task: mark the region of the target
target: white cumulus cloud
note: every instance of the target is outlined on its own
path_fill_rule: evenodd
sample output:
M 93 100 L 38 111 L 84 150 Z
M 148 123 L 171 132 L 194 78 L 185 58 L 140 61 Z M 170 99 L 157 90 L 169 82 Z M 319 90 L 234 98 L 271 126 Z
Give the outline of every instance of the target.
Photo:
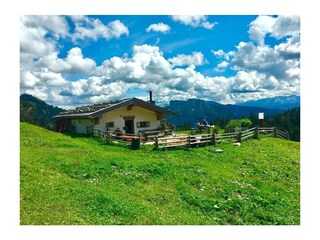
M 50 87 L 51 86 L 55 86 L 60 87 L 58 86 L 63 86 L 68 83 L 67 82 L 62 76 L 60 73 L 56 73 L 52 72 L 47 69 L 43 69 L 41 72 L 35 73 L 38 78 L 41 79 L 42 84 L 43 84 Z
M 173 20 L 181 23 L 188 26 L 195 27 L 201 27 L 205 28 L 209 30 L 213 28 L 213 27 L 219 23 L 216 22 L 212 23 L 208 21 L 207 20 L 208 17 L 204 15 L 173 15 L 172 18 Z
M 255 41 L 260 45 L 264 45 L 264 39 L 266 35 L 267 34 L 271 32 L 272 32 L 272 27 L 276 21 L 276 19 L 272 17 L 268 16 L 258 16 L 255 20 L 250 23 L 249 35 L 251 39 Z
M 292 37 L 288 38 L 286 42 L 283 42 L 278 45 L 277 45 L 274 47 L 276 51 L 278 51 L 281 56 L 285 59 L 290 59 L 299 58 L 300 56 L 300 35 L 298 32 L 296 35 L 295 33 Z
M 90 74 L 95 69 L 96 65 L 95 61 L 89 58 L 85 58 L 82 53 L 81 49 L 77 47 L 76 47 L 69 50 L 65 59 L 62 59 L 57 56 L 58 54 L 59 53 L 55 52 L 40 59 L 39 58 L 39 63 L 42 67 L 46 67 L 52 71 L 60 73 L 83 73 Z
M 31 29 L 42 29 L 46 31 L 46 32 L 50 32 L 54 34 L 52 35 L 57 38 L 64 37 L 68 36 L 69 26 L 65 18 L 66 17 L 54 15 L 25 15 L 20 17 L 20 23 L 25 26 Z
M 256 46 L 251 42 L 246 43 L 241 41 L 237 47 L 237 52 L 234 57 L 231 63 L 232 67 L 236 70 L 244 70 L 255 71 L 263 73 L 274 76 L 278 79 L 287 79 L 286 71 L 291 67 L 291 63 L 282 58 L 280 53 L 275 49 L 277 48 L 272 48 L 268 46 Z M 300 62 L 297 58 L 296 62 Z
M 169 33 L 170 29 L 171 29 L 170 26 L 161 22 L 162 23 L 153 24 L 149 25 L 147 29 L 145 30 L 148 32 L 152 31 L 156 32 Z
M 260 45 L 264 45 L 265 36 L 268 34 L 278 39 L 280 39 L 284 37 L 289 36 L 295 35 L 300 32 L 300 16 L 287 16 L 281 15 L 277 17 L 265 16 L 258 16 L 255 20 L 250 23 L 249 35 L 251 39 L 255 41 Z
M 40 81 L 33 73 L 27 70 L 28 71 L 21 71 L 20 74 L 20 81 L 21 87 L 27 87 L 25 88 L 33 87 Z
M 91 39 L 96 40 L 99 38 L 104 38 L 108 40 L 112 38 L 118 38 L 122 36 L 122 35 L 126 35 L 130 34 L 128 29 L 121 21 L 117 20 L 110 22 L 106 25 L 105 24 L 100 21 L 102 20 L 92 18 L 85 16 L 73 16 L 70 18 L 74 21 L 75 27 L 74 33 L 72 34 L 72 38 L 74 42 L 77 42 L 77 40 Z
M 176 66 L 187 66 L 191 65 L 198 66 L 203 64 L 204 62 L 204 55 L 200 52 L 194 52 L 190 55 L 181 54 L 167 60 L 173 65 Z
M 223 62 L 220 62 L 214 70 L 218 72 L 220 72 L 224 71 L 224 70 L 229 64 L 229 62 L 225 61 L 221 61 Z
M 283 37 L 295 35 L 299 33 L 300 33 L 300 17 L 298 16 L 293 15 L 291 16 L 279 15 L 281 16 L 278 16 L 273 26 L 272 25 L 272 30 L 271 35 L 278 39 L 282 38 Z
M 111 81 L 121 79 L 130 82 L 138 82 L 142 83 L 146 82 L 153 81 L 159 82 L 168 75 L 171 69 L 170 63 L 165 59 L 157 46 L 151 46 L 146 44 L 144 45 L 134 46 L 133 49 L 132 58 L 125 58 L 113 57 L 105 61 L 99 69 L 99 72 Z
M 28 27 L 23 24 L 20 24 L 20 57 L 21 59 L 36 58 L 44 56 L 54 51 L 55 47 L 55 42 L 54 40 L 46 39 L 46 36 L 48 32 L 44 29 L 40 27 L 39 28 L 33 27 L 32 28 Z
M 220 59 L 225 59 L 226 61 L 230 61 L 231 58 L 235 55 L 235 51 L 224 52 L 224 50 L 220 49 L 216 51 L 215 50 L 211 50 L 211 51 L 214 55 L 216 57 Z

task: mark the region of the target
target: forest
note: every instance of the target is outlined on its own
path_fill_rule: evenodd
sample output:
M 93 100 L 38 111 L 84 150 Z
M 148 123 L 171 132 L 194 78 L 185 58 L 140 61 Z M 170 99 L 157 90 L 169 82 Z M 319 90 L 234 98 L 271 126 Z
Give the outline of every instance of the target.
M 291 109 L 280 112 L 270 116 L 266 115 L 263 123 L 265 127 L 276 127 L 283 131 L 287 131 L 289 135 L 289 139 L 293 141 L 300 141 L 300 107 L 296 107 Z M 233 119 L 231 119 L 227 117 L 218 117 L 211 123 L 214 125 L 218 126 L 224 130 Z M 259 120 L 257 115 L 255 114 L 250 114 L 249 118 L 253 124 L 250 125 L 255 126 L 259 125 Z

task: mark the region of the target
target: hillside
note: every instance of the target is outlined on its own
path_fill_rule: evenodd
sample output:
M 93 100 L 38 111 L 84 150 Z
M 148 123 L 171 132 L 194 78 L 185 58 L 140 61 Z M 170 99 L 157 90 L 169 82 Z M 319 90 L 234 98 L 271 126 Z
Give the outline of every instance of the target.
M 228 225 L 296 225 L 300 224 L 300 143 L 270 138 L 262 138 L 258 140 L 249 140 L 242 143 L 241 147 L 235 147 L 228 144 L 221 144 L 217 146 L 225 152 L 218 154 L 209 151 L 213 146 L 195 148 L 192 152 L 181 149 L 164 151 L 153 151 L 151 146 L 132 151 L 122 145 L 107 145 L 96 139 L 55 133 L 27 123 L 20 123 L 20 224 L 25 225 L 145 225 Z
M 51 105 L 49 105 L 45 102 L 31 95 L 26 94 L 22 94 L 20 97 L 20 122 L 25 122 L 43 127 L 49 129 L 53 129 L 54 127 L 54 122 L 52 118 L 55 115 L 65 110 L 58 107 L 55 107 Z
M 207 101 L 196 99 L 190 99 L 186 101 L 174 100 L 170 101 L 170 104 L 165 108 L 172 110 L 178 114 L 175 116 L 168 116 L 167 119 L 170 123 L 179 126 L 186 124 L 189 124 L 190 127 L 195 127 L 197 121 L 202 121 L 203 118 L 206 118 L 209 122 L 210 125 L 218 119 L 225 118 L 226 120 L 231 119 L 235 119 L 243 117 L 248 117 L 252 114 L 258 116 L 258 112 L 264 112 L 266 116 L 274 114 L 281 111 L 277 109 L 268 109 L 264 108 L 252 107 L 233 105 L 225 105 L 221 104 L 211 101 Z
M 300 96 L 292 95 L 290 96 L 281 96 L 273 98 L 267 98 L 254 101 L 249 101 L 242 103 L 238 104 L 241 106 L 250 106 L 266 108 L 271 109 L 277 109 L 286 110 L 298 107 L 300 107 Z

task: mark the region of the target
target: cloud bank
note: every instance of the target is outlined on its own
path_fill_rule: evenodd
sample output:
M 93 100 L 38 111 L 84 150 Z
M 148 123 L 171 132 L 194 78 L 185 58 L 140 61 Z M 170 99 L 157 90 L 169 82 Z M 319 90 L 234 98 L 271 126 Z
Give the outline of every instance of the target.
M 217 75 L 207 75 L 198 69 L 202 65 L 211 63 L 205 60 L 207 56 L 199 51 L 188 53 L 178 54 L 169 58 L 165 56 L 160 47 L 147 44 L 133 45 L 131 55 L 114 56 L 106 59 L 100 64 L 82 53 L 80 41 L 90 41 L 117 39 L 130 35 L 129 28 L 118 19 L 105 24 L 101 20 L 83 16 L 23 16 L 20 20 L 20 80 L 21 92 L 31 94 L 55 105 L 66 107 L 112 100 L 123 98 L 130 89 L 152 90 L 156 93 L 157 103 L 166 104 L 173 99 L 186 100 L 190 98 L 198 98 L 215 101 L 222 103 L 233 103 L 258 98 L 300 93 L 300 19 L 296 16 L 280 16 L 276 17 L 260 16 L 250 23 L 248 33 L 251 41 L 238 43 L 232 51 L 227 52 L 222 49 L 212 49 L 211 54 L 219 63 L 211 67 Z M 188 26 L 212 29 L 216 23 L 209 23 L 206 16 L 172 16 L 172 19 Z M 146 32 L 154 31 L 169 34 L 172 29 L 167 25 L 160 23 L 148 25 Z M 64 58 L 60 56 L 60 39 L 66 39 L 77 45 L 70 48 Z M 282 41 L 272 47 L 266 44 L 266 36 Z M 232 69 L 234 76 L 224 76 L 223 72 L 228 68 Z M 68 21 L 74 24 L 73 29 Z

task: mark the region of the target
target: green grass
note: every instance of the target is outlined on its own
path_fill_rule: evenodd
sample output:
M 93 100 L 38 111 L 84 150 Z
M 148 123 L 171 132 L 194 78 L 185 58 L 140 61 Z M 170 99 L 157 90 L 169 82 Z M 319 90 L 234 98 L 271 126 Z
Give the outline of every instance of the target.
M 26 123 L 21 123 L 20 154 L 20 224 L 26 225 L 172 225 L 300 225 L 300 143 L 271 138 L 262 138 L 258 140 L 249 140 L 242 143 L 241 147 L 235 147 L 228 144 L 221 144 L 217 146 L 223 149 L 224 153 L 214 153 L 210 151 L 214 146 L 201 147 L 188 151 L 181 149 L 172 149 L 164 151 L 153 151 L 151 146 L 132 151 L 123 145 L 106 145 L 97 139 L 71 135 L 58 134 Z

